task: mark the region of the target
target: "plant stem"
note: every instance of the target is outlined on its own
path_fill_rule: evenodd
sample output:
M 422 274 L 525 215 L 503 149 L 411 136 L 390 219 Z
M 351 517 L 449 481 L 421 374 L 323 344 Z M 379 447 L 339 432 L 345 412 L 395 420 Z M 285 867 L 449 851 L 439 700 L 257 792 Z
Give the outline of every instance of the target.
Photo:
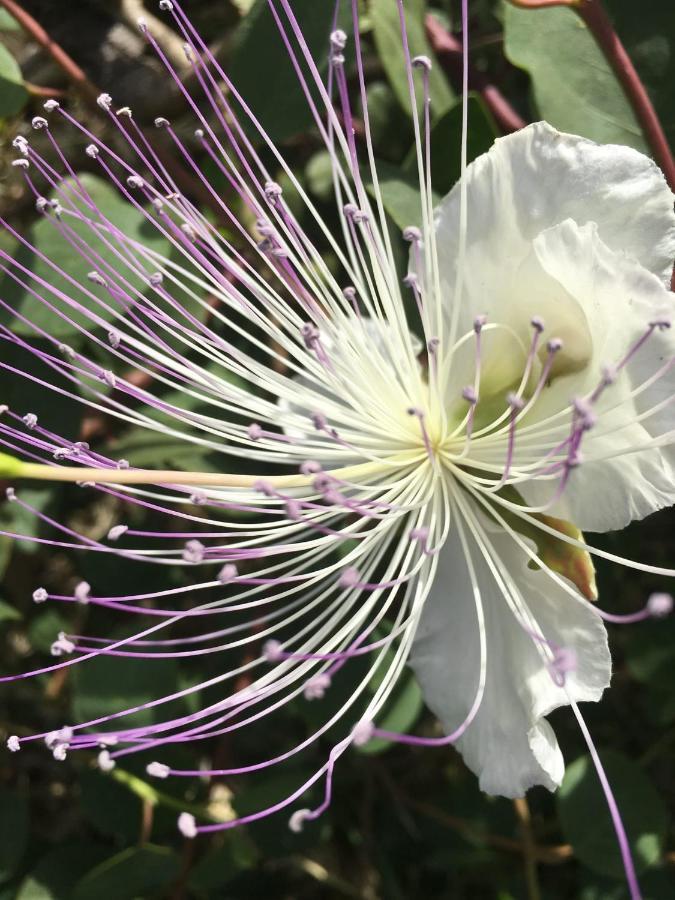
M 513 802 L 516 815 L 519 821 L 523 845 L 523 854 L 528 900 L 541 900 L 541 892 L 539 884 L 535 851 L 535 842 L 532 829 L 531 816 L 528 801 L 524 798 L 516 798 Z

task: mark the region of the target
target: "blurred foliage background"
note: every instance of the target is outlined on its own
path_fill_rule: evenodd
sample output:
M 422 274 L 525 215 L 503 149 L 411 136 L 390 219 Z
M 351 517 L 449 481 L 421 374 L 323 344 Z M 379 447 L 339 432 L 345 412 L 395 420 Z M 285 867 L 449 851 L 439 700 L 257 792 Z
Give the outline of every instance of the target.
M 236 898 L 454 898 L 619 900 L 627 895 L 611 825 L 581 736 L 568 709 L 551 716 L 568 764 L 565 782 L 556 796 L 537 788 L 523 801 L 486 798 L 453 749 L 421 750 L 373 744 L 344 756 L 337 771 L 334 802 L 328 814 L 299 834 L 289 832 L 286 813 L 210 839 L 182 840 L 176 829 L 177 812 L 187 808 L 203 819 L 219 820 L 269 804 L 321 764 L 330 745 L 319 745 L 299 764 L 241 779 L 148 782 L 140 755 L 106 775 L 95 768 L 93 754 L 75 753 L 59 764 L 42 746 L 29 745 L 15 757 L 0 749 L 0 900 L 98 900 Z M 590 34 L 570 9 L 521 10 L 490 0 L 470 2 L 472 57 L 469 154 L 472 159 L 518 122 L 545 118 L 563 130 L 648 151 L 630 106 Z M 627 823 L 646 898 L 662 900 L 674 896 L 675 844 L 671 817 L 675 802 L 675 620 L 609 629 L 615 664 L 612 687 L 601 704 L 584 709 Z M 131 593 L 181 584 L 185 573 L 144 569 L 0 537 L 0 651 L 3 673 L 49 664 L 49 645 L 60 629 L 119 635 L 122 624 L 108 611 L 34 605 L 30 597 L 37 584 L 66 595 L 83 578 L 99 593 Z M 186 7 L 331 223 L 331 172 L 263 0 L 188 0 Z M 89 81 L 132 108 L 138 122 L 166 115 L 188 137 L 194 126 L 182 100 L 136 29 L 136 18 L 143 13 L 154 30 L 157 6 L 137 0 L 26 0 L 21 4 L 84 70 Z M 208 656 L 181 669 L 172 662 L 97 661 L 84 668 L 18 683 L 0 693 L 0 736 L 50 728 L 148 699 L 218 671 Z M 94 132 L 125 153 L 95 105 L 5 11 L 0 11 L 0 214 L 52 254 L 54 233 L 36 221 L 32 202 L 11 164 L 11 142 L 50 95 L 67 104 Z M 370 114 L 389 216 L 396 225 L 409 225 L 417 202 L 411 168 L 412 132 L 393 0 L 361 0 Z M 18 378 L 0 375 L 0 403 L 38 414 L 45 425 L 138 465 L 208 468 L 213 462 L 173 439 L 120 427 Z M 442 196 L 459 173 L 458 4 L 452 0 L 408 0 L 412 51 L 434 57 L 434 189 Z M 675 138 L 675 5 L 669 0 L 607 0 L 606 5 L 637 66 L 672 142 Z M 257 732 L 173 752 L 172 763 L 193 767 L 205 758 L 222 767 L 255 756 L 256 741 L 279 751 L 326 715 L 318 704 L 299 704 Z M 114 500 L 72 486 L 24 487 L 23 499 L 86 535 L 100 539 L 117 520 Z M 601 547 L 662 566 L 675 562 L 675 517 L 667 510 L 617 535 L 592 536 Z M 102 207 L 159 251 L 167 249 L 97 176 L 81 142 L 64 132 L 59 139 Z M 599 582 L 604 605 L 618 612 L 639 609 L 651 591 L 668 587 L 655 578 L 600 565 Z M 432 734 L 436 727 L 412 682 L 404 682 L 391 709 L 388 726 Z M 325 59 L 333 5 L 331 0 L 293 0 L 318 58 Z M 0 529 L 40 537 L 45 528 L 16 504 L 0 503 Z M 7 279 L 0 279 L 0 297 L 54 329 L 55 321 Z M 199 183 L 164 145 L 166 163 L 187 194 L 207 203 Z M 160 38 L 177 67 L 187 77 L 180 39 L 162 22 Z M 12 348 L 12 365 L 31 371 L 34 361 Z M 79 278 L 83 263 L 69 257 L 63 267 Z M 79 340 L 60 322 L 64 342 Z M 45 136 L 30 134 L 37 147 Z

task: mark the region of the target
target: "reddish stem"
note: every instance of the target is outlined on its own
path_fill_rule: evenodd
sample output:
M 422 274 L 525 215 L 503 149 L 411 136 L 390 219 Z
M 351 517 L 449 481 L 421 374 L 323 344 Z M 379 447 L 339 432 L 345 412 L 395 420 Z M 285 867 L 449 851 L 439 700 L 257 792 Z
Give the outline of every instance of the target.
M 495 85 L 489 82 L 487 78 L 470 67 L 469 72 L 469 87 L 480 94 L 494 118 L 502 133 L 510 133 L 521 129 L 527 124 L 510 104 Z M 432 14 L 427 14 L 425 21 L 426 32 L 435 54 L 446 70 L 457 76 L 461 73 L 462 49 L 461 42 L 446 30 Z

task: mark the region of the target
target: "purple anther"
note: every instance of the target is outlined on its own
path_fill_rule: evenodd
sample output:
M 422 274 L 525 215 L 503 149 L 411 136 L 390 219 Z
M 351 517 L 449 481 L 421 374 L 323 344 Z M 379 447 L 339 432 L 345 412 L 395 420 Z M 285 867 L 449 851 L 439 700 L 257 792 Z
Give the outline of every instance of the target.
M 328 429 L 327 420 L 325 415 L 319 412 L 314 412 L 309 416 L 312 423 L 317 431 L 324 431 Z
M 353 588 L 359 583 L 360 575 L 356 567 L 349 567 L 344 569 L 339 578 L 338 583 L 341 588 Z
M 308 350 L 314 350 L 320 339 L 320 333 L 318 329 L 314 324 L 307 322 L 302 325 L 301 332 L 305 346 Z
M 52 656 L 57 656 L 68 655 L 74 652 L 75 648 L 75 644 L 67 638 L 64 632 L 59 632 L 56 640 L 52 644 L 50 650 Z
M 185 562 L 193 564 L 201 563 L 203 561 L 206 549 L 202 543 L 195 539 L 186 542 L 183 550 L 182 557 Z
M 268 482 L 262 479 L 259 479 L 254 483 L 253 488 L 256 491 L 266 496 L 271 497 L 275 496 L 276 492 L 273 486 Z
M 105 111 L 110 111 L 111 106 L 113 101 L 111 96 L 107 93 L 103 93 L 98 96 L 97 101 L 97 105 Z
M 421 243 L 422 237 L 421 231 L 418 227 L 414 226 L 408 226 L 403 229 L 402 234 L 404 240 L 411 243 Z
M 264 186 L 264 192 L 267 198 L 270 202 L 274 202 L 282 196 L 283 191 L 281 186 L 277 183 L 272 181 L 267 181 Z
M 562 339 L 558 338 L 553 338 L 548 341 L 546 346 L 549 353 L 553 354 L 556 353 L 562 349 L 564 345 Z
M 32 598 L 34 602 L 39 604 L 45 602 L 48 598 L 48 593 L 42 586 L 33 591 Z
M 474 386 L 470 385 L 466 385 L 462 390 L 461 395 L 463 399 L 472 405 L 477 404 L 479 398 Z
M 195 838 L 198 832 L 195 817 L 191 814 L 183 811 L 178 818 L 178 828 L 181 834 L 187 839 L 191 839 Z
M 116 330 L 112 330 L 108 332 L 107 338 L 109 343 L 113 349 L 117 349 L 120 345 L 121 341 L 121 335 Z
M 541 334 L 545 330 L 545 326 L 544 321 L 540 316 L 534 316 L 530 321 L 531 326 L 533 327 L 535 331 Z
M 238 573 L 237 566 L 233 563 L 227 563 L 219 570 L 217 577 L 218 581 L 223 584 L 229 583 L 237 577 Z
M 483 328 L 487 322 L 488 318 L 486 314 L 480 314 L 475 317 L 473 321 L 473 329 L 476 334 L 480 334 Z
M 28 413 L 22 417 L 22 421 L 29 430 L 33 430 L 37 425 L 38 420 L 36 415 L 32 413 Z
M 664 330 L 670 329 L 671 325 L 671 320 L 664 318 L 660 318 L 649 323 L 649 327 L 653 329 Z
M 163 282 L 163 274 L 160 272 L 153 272 L 149 277 L 149 281 L 152 286 L 156 287 L 160 286 Z
M 584 398 L 578 397 L 573 400 L 573 407 L 577 415 L 580 424 L 583 430 L 587 431 L 594 427 L 597 422 L 597 416 L 591 403 Z
M 301 463 L 299 469 L 302 475 L 308 476 L 312 474 L 318 473 L 322 471 L 322 466 L 318 461 L 312 460 L 306 460 Z
M 517 394 L 513 392 L 509 392 L 507 395 L 507 403 L 513 411 L 520 411 L 525 407 L 525 402 L 523 398 Z
M 661 618 L 671 614 L 673 607 L 673 598 L 671 594 L 664 592 L 655 592 L 649 598 L 647 604 L 647 610 L 650 616 L 657 618 Z
M 294 499 L 288 499 L 285 504 L 285 511 L 288 518 L 293 521 L 298 521 L 302 516 L 302 508 L 300 503 Z
M 110 528 L 107 535 L 108 540 L 112 541 L 116 541 L 125 534 L 128 530 L 128 526 L 123 524 L 119 524 Z
M 427 345 L 427 350 L 429 354 L 435 355 L 438 349 L 441 340 L 437 337 L 433 337 L 428 340 Z
M 261 426 L 257 423 L 253 423 L 248 427 L 247 431 L 249 438 L 253 441 L 257 441 L 261 439 L 263 435 L 263 430 Z
M 109 370 L 105 370 L 102 374 L 103 381 L 111 388 L 115 389 L 117 382 L 115 374 Z
M 358 206 L 355 204 L 350 202 L 343 206 L 343 211 L 345 215 L 349 218 L 353 218 L 353 217 L 358 211 Z
M 360 720 L 354 727 L 351 735 L 353 744 L 358 747 L 365 745 L 372 739 L 375 728 L 373 722 L 369 720 Z
M 415 289 L 419 286 L 419 278 L 417 274 L 413 271 L 409 271 L 403 278 L 403 284 L 407 287 Z
M 159 9 L 162 11 L 172 11 L 174 7 L 173 6 L 172 0 L 159 0 Z
M 142 177 L 138 174 L 135 174 L 128 176 L 126 182 L 129 187 L 135 189 L 140 189 L 144 187 L 145 183 Z
M 265 660 L 269 662 L 277 662 L 284 658 L 284 654 L 282 644 L 277 640 L 272 639 L 267 641 L 266 641 L 262 649 L 262 654 Z
M 91 588 L 88 582 L 84 581 L 80 581 L 76 586 L 73 593 L 75 601 L 83 605 L 88 603 L 90 598 Z
M 103 276 L 97 271 L 94 270 L 87 273 L 87 279 L 91 282 L 96 284 L 100 286 L 106 286 L 107 283 Z
M 120 471 L 121 470 L 129 469 L 130 465 L 127 459 L 122 458 L 117 461 L 117 467 Z
M 410 532 L 409 536 L 411 540 L 426 544 L 429 538 L 430 533 L 428 527 L 423 526 L 412 529 Z
M 320 673 L 309 679 L 304 685 L 303 692 L 305 699 L 309 701 L 324 698 L 326 690 L 331 686 L 331 677 L 326 673 Z
M 153 778 L 166 779 L 170 772 L 169 766 L 161 762 L 153 761 L 146 766 L 146 773 Z
M 575 671 L 578 663 L 576 651 L 571 647 L 557 647 L 554 651 L 554 657 L 549 667 L 550 674 L 555 684 L 561 688 L 565 685 L 568 674 Z

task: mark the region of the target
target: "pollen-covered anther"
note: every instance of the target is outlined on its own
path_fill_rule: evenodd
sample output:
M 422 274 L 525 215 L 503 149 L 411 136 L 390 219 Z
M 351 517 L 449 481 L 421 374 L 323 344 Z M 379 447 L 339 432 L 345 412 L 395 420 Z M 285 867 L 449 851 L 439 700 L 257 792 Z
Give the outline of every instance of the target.
M 10 735 L 6 741 L 6 745 L 8 750 L 13 753 L 19 752 L 21 748 L 19 736 L 15 735 Z
M 102 379 L 109 387 L 114 389 L 117 385 L 117 380 L 115 374 L 110 370 L 104 370 L 102 374 Z
M 107 535 L 108 540 L 113 541 L 117 541 L 121 537 L 129 530 L 127 525 L 120 524 L 110 528 Z
M 98 271 L 93 270 L 87 273 L 87 277 L 89 281 L 100 286 L 105 286 L 108 284 L 104 278 Z
M 277 662 L 284 658 L 284 653 L 282 644 L 277 640 L 271 639 L 266 641 L 262 649 L 262 655 L 265 660 L 269 662 Z
M 432 70 L 432 63 L 429 57 L 425 55 L 418 55 L 412 59 L 412 66 L 419 69 L 422 69 L 428 72 Z
M 282 186 L 273 181 L 267 181 L 264 186 L 264 193 L 269 202 L 274 202 L 282 196 L 283 192 Z
M 44 603 L 48 598 L 48 592 L 43 587 L 39 587 L 33 591 L 32 596 L 33 601 L 38 604 Z
M 28 154 L 29 146 L 28 140 L 22 135 L 17 135 L 12 141 L 11 145 L 16 150 L 24 155 Z
M 440 339 L 437 337 L 431 337 L 427 343 L 427 350 L 429 354 L 434 355 L 437 353 L 440 343 Z
M 340 51 L 345 49 L 347 42 L 347 35 L 345 31 L 341 29 L 337 29 L 330 33 L 330 45 L 332 49 Z
M 37 416 L 33 413 L 29 413 L 23 416 L 22 420 L 25 425 L 29 430 L 33 430 L 37 426 L 38 420 Z
M 111 772 L 115 767 L 116 763 L 108 750 L 102 750 L 97 757 L 97 764 L 99 769 L 104 772 Z
M 91 144 L 86 147 L 85 152 L 87 156 L 94 159 L 99 156 L 100 150 L 95 144 Z
M 161 779 L 166 779 L 170 773 L 170 769 L 168 765 L 157 761 L 153 761 L 146 766 L 146 772 L 149 776 Z
M 49 202 L 47 198 L 41 196 L 36 199 L 35 204 L 35 208 L 38 213 L 45 214 L 49 206 Z
M 409 534 L 410 541 L 414 541 L 426 546 L 430 533 L 428 528 L 424 526 L 420 526 L 411 530 Z
M 197 564 L 202 562 L 204 558 L 206 549 L 200 541 L 194 539 L 187 542 L 184 547 L 182 554 L 182 557 L 185 562 L 193 564 Z
M 473 329 L 476 334 L 480 334 L 483 328 L 487 322 L 487 315 L 481 314 L 475 317 L 473 321 Z
M 90 598 L 91 588 L 90 584 L 85 581 L 81 581 L 76 586 L 74 590 L 74 599 L 81 604 L 87 604 Z
M 126 180 L 127 185 L 131 188 L 138 189 L 143 188 L 145 183 L 142 177 L 138 174 L 134 174 L 129 176 Z
M 148 29 L 147 21 L 144 18 L 140 17 L 137 20 L 137 26 L 144 35 Z
M 303 830 L 305 821 L 310 817 L 310 810 L 305 808 L 297 810 L 293 813 L 289 819 L 288 826 L 291 831 L 295 833 L 299 833 Z
M 300 503 L 296 500 L 291 498 L 286 501 L 285 508 L 286 516 L 293 521 L 299 521 L 302 517 L 302 508 Z
M 30 163 L 28 159 L 20 158 L 12 161 L 12 166 L 16 168 L 26 169 L 30 168 Z
M 547 350 L 550 354 L 554 354 L 560 351 L 563 347 L 564 343 L 561 339 L 556 337 L 548 341 L 546 345 Z
M 353 744 L 358 747 L 365 745 L 372 739 L 375 728 L 373 721 L 363 719 L 354 726 L 351 736 Z
M 673 598 L 671 594 L 664 592 L 655 592 L 648 597 L 647 606 L 647 610 L 650 615 L 655 618 L 662 618 L 670 614 L 673 609 Z
M 118 332 L 114 330 L 110 330 L 107 335 L 108 341 L 112 348 L 116 349 L 120 346 L 121 340 L 121 336 Z
M 97 105 L 105 111 L 110 111 L 112 103 L 112 98 L 110 94 L 106 93 L 103 93 L 98 96 L 97 101 Z
M 57 656 L 68 655 L 74 652 L 75 648 L 75 644 L 66 636 L 65 632 L 61 631 L 58 635 L 56 640 L 51 645 L 50 652 L 52 656 Z
M 12 502 L 16 500 L 16 493 L 14 488 L 8 487 L 5 491 L 5 496 L 8 501 Z
M 129 469 L 130 465 L 127 459 L 122 458 L 117 461 L 117 468 L 121 470 Z
M 419 278 L 417 274 L 413 271 L 409 271 L 403 278 L 403 284 L 407 287 L 413 289 L 417 288 L 419 285 Z
M 352 566 L 344 569 L 339 576 L 338 583 L 341 588 L 352 588 L 358 585 L 360 580 L 360 574 L 357 568 Z
M 330 675 L 326 673 L 320 673 L 308 679 L 304 686 L 303 691 L 304 698 L 309 701 L 323 698 L 331 683 Z
M 657 329 L 662 331 L 667 330 L 671 328 L 671 322 L 669 318 L 662 317 L 649 323 L 649 327 L 653 329 Z
M 172 11 L 174 7 L 171 0 L 159 0 L 159 9 L 162 11 Z
M 322 468 L 321 464 L 317 461 L 313 460 L 304 460 L 300 465 L 299 469 L 301 474 L 307 476 L 318 473 L 322 472 Z
M 156 128 L 164 128 L 169 127 L 170 123 L 168 119 L 164 117 L 156 117 L 154 120 L 154 124 Z
M 34 130 L 40 130 L 48 127 L 48 122 L 46 118 L 39 116 L 35 116 L 31 121 L 31 125 Z
M 132 117 L 132 111 L 130 107 L 126 106 L 119 108 L 116 112 L 116 117 L 125 117 L 131 119 Z
M 44 101 L 43 108 L 46 112 L 51 113 L 61 107 L 58 101 L 52 98 Z
M 198 832 L 195 818 L 191 813 L 184 812 L 179 815 L 178 822 L 178 829 L 183 836 L 189 839 L 195 838 Z
M 326 431 L 328 427 L 327 420 L 326 416 L 322 413 L 318 412 L 313 412 L 310 416 L 310 418 L 314 427 L 317 431 Z
M 217 577 L 218 581 L 222 584 L 227 584 L 234 580 L 238 575 L 238 569 L 234 563 L 227 563 L 219 570 Z
M 67 743 L 58 743 L 53 747 L 52 754 L 54 759 L 63 762 L 66 758 L 69 747 Z
M 464 400 L 470 404 L 473 405 L 477 404 L 479 398 L 476 389 L 471 385 L 466 385 L 462 390 L 461 395 Z
M 402 234 L 404 240 L 408 242 L 417 244 L 421 243 L 422 238 L 422 234 L 420 229 L 416 226 L 408 226 L 403 229 Z
M 579 423 L 583 430 L 589 430 L 597 424 L 597 415 L 594 410 L 591 403 L 587 400 L 583 398 L 575 398 L 573 401 L 573 406 L 578 418 Z

